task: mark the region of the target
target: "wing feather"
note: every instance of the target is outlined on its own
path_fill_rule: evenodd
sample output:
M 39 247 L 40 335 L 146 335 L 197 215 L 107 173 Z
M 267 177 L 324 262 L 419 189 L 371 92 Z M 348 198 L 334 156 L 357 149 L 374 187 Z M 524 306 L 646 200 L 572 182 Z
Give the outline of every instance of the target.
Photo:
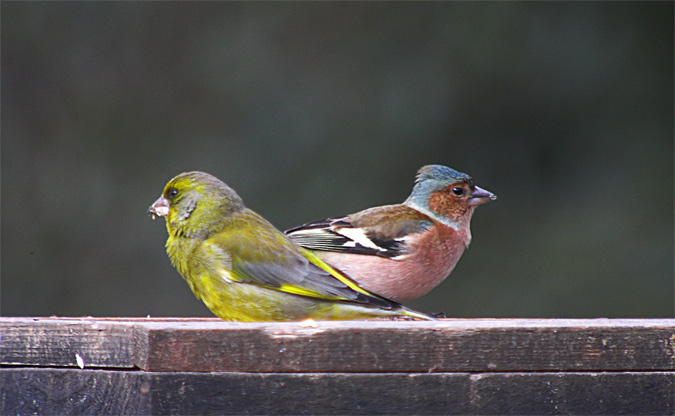
M 406 254 L 406 239 L 415 234 L 421 233 L 433 225 L 433 221 L 421 213 L 404 205 L 390 205 L 366 210 L 344 217 L 337 217 L 316 221 L 299 226 L 286 231 L 290 238 L 299 245 L 312 250 L 332 251 L 358 254 L 375 255 L 388 258 L 398 257 Z
M 261 217 L 247 209 L 245 221 L 241 221 L 249 227 L 234 227 L 217 234 L 203 243 L 203 247 L 211 251 L 221 250 L 229 253 L 227 265 L 222 265 L 231 271 L 233 284 L 253 284 L 288 293 L 322 299 L 345 301 L 391 309 L 399 307 L 397 303 L 378 296 L 363 289 L 341 272 L 325 263 L 309 252 L 291 243 L 286 236 Z M 251 230 L 255 230 L 256 238 L 250 238 Z

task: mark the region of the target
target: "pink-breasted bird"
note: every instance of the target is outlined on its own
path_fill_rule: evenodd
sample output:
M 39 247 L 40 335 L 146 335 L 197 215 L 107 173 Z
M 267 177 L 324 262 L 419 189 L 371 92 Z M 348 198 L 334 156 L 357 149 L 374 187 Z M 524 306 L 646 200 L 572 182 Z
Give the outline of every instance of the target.
M 419 170 L 411 195 L 401 204 L 375 207 L 342 217 L 334 217 L 308 223 L 285 231 L 294 242 L 312 251 L 321 259 L 345 273 L 369 291 L 398 302 L 403 302 L 423 296 L 443 281 L 452 271 L 471 240 L 470 221 L 476 206 L 497 199 L 494 194 L 476 186 L 470 176 L 442 165 L 427 165 Z

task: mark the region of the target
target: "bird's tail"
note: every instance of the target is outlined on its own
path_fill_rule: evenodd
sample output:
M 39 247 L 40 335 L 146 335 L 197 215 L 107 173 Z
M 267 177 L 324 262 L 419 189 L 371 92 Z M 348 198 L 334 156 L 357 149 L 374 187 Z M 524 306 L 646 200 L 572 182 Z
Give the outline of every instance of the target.
M 396 311 L 399 312 L 402 316 L 409 317 L 422 320 L 434 320 L 438 319 L 436 318 L 431 315 L 408 308 L 404 306 L 400 306 L 400 309 Z

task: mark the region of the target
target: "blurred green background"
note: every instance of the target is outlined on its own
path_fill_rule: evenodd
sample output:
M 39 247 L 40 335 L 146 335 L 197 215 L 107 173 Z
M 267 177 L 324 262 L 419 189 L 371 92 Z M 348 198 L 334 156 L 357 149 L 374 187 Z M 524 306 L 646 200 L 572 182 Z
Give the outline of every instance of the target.
M 2 186 L 1 205 L 1 311 L 3 315 L 118 316 L 211 316 L 171 266 L 163 248 L 166 237 L 163 221 L 151 221 L 145 211 L 172 176 L 186 170 L 205 170 L 237 189 L 248 205 L 282 229 L 312 220 L 404 200 L 410 191 L 417 168 L 430 163 L 444 164 L 472 175 L 477 184 L 499 195 L 499 201 L 478 207 L 472 223 L 473 243 L 449 278 L 433 292 L 408 306 L 458 317 L 672 317 L 674 312 L 673 181 L 674 10 L 672 2 L 344 3 L 278 2 L 1 2 Z

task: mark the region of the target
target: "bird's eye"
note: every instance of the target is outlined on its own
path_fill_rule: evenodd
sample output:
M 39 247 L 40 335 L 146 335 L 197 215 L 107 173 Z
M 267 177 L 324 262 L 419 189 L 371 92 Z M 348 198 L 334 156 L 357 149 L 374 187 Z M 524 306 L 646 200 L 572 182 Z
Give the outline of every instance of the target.
M 453 194 L 459 196 L 463 195 L 464 193 L 464 189 L 460 187 L 454 187 L 452 190 Z
M 178 190 L 174 188 L 172 188 L 167 191 L 167 197 L 170 199 L 174 197 L 178 194 Z

